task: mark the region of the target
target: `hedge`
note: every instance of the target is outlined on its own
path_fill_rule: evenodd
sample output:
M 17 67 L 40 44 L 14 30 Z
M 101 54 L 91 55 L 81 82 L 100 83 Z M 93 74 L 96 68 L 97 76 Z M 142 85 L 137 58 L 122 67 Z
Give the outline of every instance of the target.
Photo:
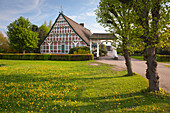
M 157 55 L 157 61 L 162 62 L 170 62 L 170 55 Z
M 90 48 L 85 46 L 84 47 L 82 46 L 80 47 L 74 47 L 69 50 L 69 54 L 74 54 L 75 52 L 79 54 L 79 50 L 84 50 L 85 53 L 90 53 Z
M 94 58 L 93 54 L 0 54 L 0 59 L 4 59 L 15 60 L 48 60 L 63 61 L 83 61 L 90 60 L 94 60 Z

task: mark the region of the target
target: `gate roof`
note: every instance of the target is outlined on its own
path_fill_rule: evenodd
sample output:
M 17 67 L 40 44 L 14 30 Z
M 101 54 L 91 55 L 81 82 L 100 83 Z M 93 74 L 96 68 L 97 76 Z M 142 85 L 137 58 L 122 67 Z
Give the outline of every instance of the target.
M 112 35 L 108 33 L 93 33 L 89 38 L 89 39 L 93 39 L 104 40 L 113 40 L 116 36 L 112 34 Z

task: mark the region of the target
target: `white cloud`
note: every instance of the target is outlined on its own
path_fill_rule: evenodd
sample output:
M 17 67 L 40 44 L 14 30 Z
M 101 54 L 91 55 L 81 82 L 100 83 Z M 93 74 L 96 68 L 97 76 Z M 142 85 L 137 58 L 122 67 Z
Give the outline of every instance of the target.
M 78 16 L 68 16 L 70 19 L 75 20 L 76 20 Z
M 40 1 L 38 0 L 30 0 L 26 1 L 20 0 L 16 1 L 12 0 L 2 0 L 0 3 L 1 3 L 0 8 L 2 5 L 2 9 L 0 11 L 0 15 L 3 15 L 1 16 L 0 17 L 0 21 L 6 21 L 8 23 L 12 21 L 22 15 L 26 13 L 29 13 L 37 9 L 39 5 Z M 7 7 L 4 6 L 9 6 Z
M 5 30 L 4 28 L 16 19 L 20 17 L 20 16 L 24 16 L 25 18 L 29 18 L 31 22 L 37 23 L 43 20 L 45 20 L 55 14 L 53 13 L 55 12 L 49 13 L 47 11 L 47 7 L 48 9 L 52 9 L 55 7 L 53 7 L 46 6 L 50 4 L 44 3 L 47 1 L 45 0 L 27 0 L 29 1 L 21 0 L 16 0 L 18 1 L 12 0 L 0 0 L 0 6 L 2 10 L 0 10 L 0 18 L 1 24 L 0 22 L 1 29 Z M 50 5 L 52 6 L 54 4 Z
M 0 26 L 0 32 L 2 32 L 3 33 L 5 37 L 7 37 L 6 33 L 7 27 L 5 26 Z
M 75 21 L 81 20 L 85 20 L 86 19 L 85 16 L 84 17 L 82 13 L 80 16 L 68 16 L 69 18 Z
M 4 7 L 3 10 L 0 10 L 0 14 L 11 15 L 16 15 L 20 14 L 27 13 L 37 8 L 39 4 L 39 0 L 30 0 L 26 2 L 22 0 L 16 1 L 12 0 L 11 2 L 11 0 L 7 2 L 6 1 L 2 1 L 5 6 L 8 6 L 9 3 L 9 7 Z
M 95 13 L 93 12 L 87 12 L 86 15 L 89 16 L 95 16 Z
M 99 0 L 89 0 L 89 4 L 87 5 L 97 5 L 99 2 Z
M 34 23 L 39 26 L 40 25 L 46 20 L 48 21 L 51 19 L 56 19 L 57 15 L 58 17 L 58 13 L 60 10 L 60 4 L 57 2 L 55 3 L 48 0 L 0 0 L 0 8 L 1 6 L 0 15 L 0 31 L 5 31 L 7 30 L 6 27 L 8 25 L 16 19 L 22 16 L 29 19 L 32 23 Z M 92 23 L 91 21 L 94 21 L 95 17 L 94 9 L 97 5 L 99 2 L 99 0 L 87 0 L 87 2 L 89 2 L 84 5 L 83 3 L 83 7 L 78 6 L 80 10 L 76 12 L 80 12 L 78 13 L 79 14 L 73 13 L 77 15 L 72 15 L 72 12 L 70 12 L 70 9 L 75 7 L 71 7 L 67 5 L 69 4 L 66 4 L 64 5 L 68 7 L 63 8 L 67 14 L 68 12 L 70 16 L 68 16 L 68 17 L 77 22 L 83 22 L 88 24 L 89 22 Z M 97 31 L 102 32 L 105 30 L 98 30 L 102 27 L 97 27 L 90 25 L 90 26 L 86 28 L 90 28 L 93 32 Z
M 87 18 L 84 16 L 78 16 L 78 19 L 81 20 L 85 20 Z
M 0 26 L 0 29 L 6 29 L 6 26 Z
M 89 27 L 91 31 L 93 33 L 107 33 L 106 30 L 108 29 L 106 29 L 99 24 L 98 23 L 94 23 L 96 24 L 88 25 L 88 29 Z
M 88 12 L 85 12 L 84 14 L 84 12 L 80 14 L 77 16 L 67 16 L 73 20 L 77 21 L 78 20 L 86 20 L 86 19 L 90 17 L 88 16 L 95 16 L 95 13 L 93 9 L 88 9 Z
M 95 13 L 96 8 L 90 8 L 92 9 L 88 9 L 86 13 L 86 16 L 96 16 Z
M 16 13 L 26 13 L 36 9 L 37 8 L 38 8 L 40 1 L 38 0 L 29 0 L 26 2 L 22 0 L 20 0 L 20 1 L 17 5 L 16 4 L 17 8 L 15 12 Z

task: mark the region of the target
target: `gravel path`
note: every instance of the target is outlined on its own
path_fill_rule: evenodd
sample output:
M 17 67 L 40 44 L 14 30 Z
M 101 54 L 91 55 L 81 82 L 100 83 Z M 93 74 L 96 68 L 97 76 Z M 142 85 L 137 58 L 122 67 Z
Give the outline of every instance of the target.
M 170 93 L 170 67 L 163 66 L 166 65 L 170 65 L 170 63 L 158 63 L 158 73 L 160 77 L 160 87 L 162 88 Z M 95 61 L 99 62 L 109 64 L 120 66 L 126 69 L 124 57 L 123 56 L 119 56 L 119 60 L 113 60 L 110 53 L 109 52 L 108 56 L 98 58 L 100 59 Z M 138 59 L 132 59 L 132 67 L 133 71 L 141 75 L 146 78 L 145 73 L 146 75 L 146 70 L 147 66 L 146 65 L 146 61 L 136 60 Z

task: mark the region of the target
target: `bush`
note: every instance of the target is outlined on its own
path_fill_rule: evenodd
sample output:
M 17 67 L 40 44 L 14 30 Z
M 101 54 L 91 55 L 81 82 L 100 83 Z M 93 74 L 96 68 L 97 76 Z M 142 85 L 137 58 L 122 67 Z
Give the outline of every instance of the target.
M 90 54 L 90 48 L 85 46 L 84 47 L 80 46 L 82 47 L 75 47 L 70 49 L 69 54 Z
M 19 59 L 25 60 L 29 60 L 29 55 L 21 55 L 22 58 Z
M 99 50 L 99 55 L 102 56 L 106 56 L 107 55 L 107 51 L 100 49 Z M 93 52 L 94 56 L 97 56 L 97 50 L 94 50 Z
M 99 55 L 102 56 L 106 56 L 107 55 L 107 51 L 106 46 L 107 45 L 101 44 L 99 48 L 100 48 L 99 51 Z
M 166 55 L 170 55 L 170 44 L 168 45 L 163 48 L 157 48 L 157 54 Z
M 94 58 L 92 54 L 82 54 L 84 55 L 80 54 L 76 54 L 78 55 L 72 54 L 0 54 L 0 59 L 4 59 L 15 60 L 49 60 L 64 61 L 81 61 L 90 60 L 94 60 Z
M 162 62 L 170 62 L 170 55 L 157 55 L 157 61 Z
M 102 56 L 106 56 L 107 55 L 107 51 L 102 49 L 99 49 L 99 55 Z

